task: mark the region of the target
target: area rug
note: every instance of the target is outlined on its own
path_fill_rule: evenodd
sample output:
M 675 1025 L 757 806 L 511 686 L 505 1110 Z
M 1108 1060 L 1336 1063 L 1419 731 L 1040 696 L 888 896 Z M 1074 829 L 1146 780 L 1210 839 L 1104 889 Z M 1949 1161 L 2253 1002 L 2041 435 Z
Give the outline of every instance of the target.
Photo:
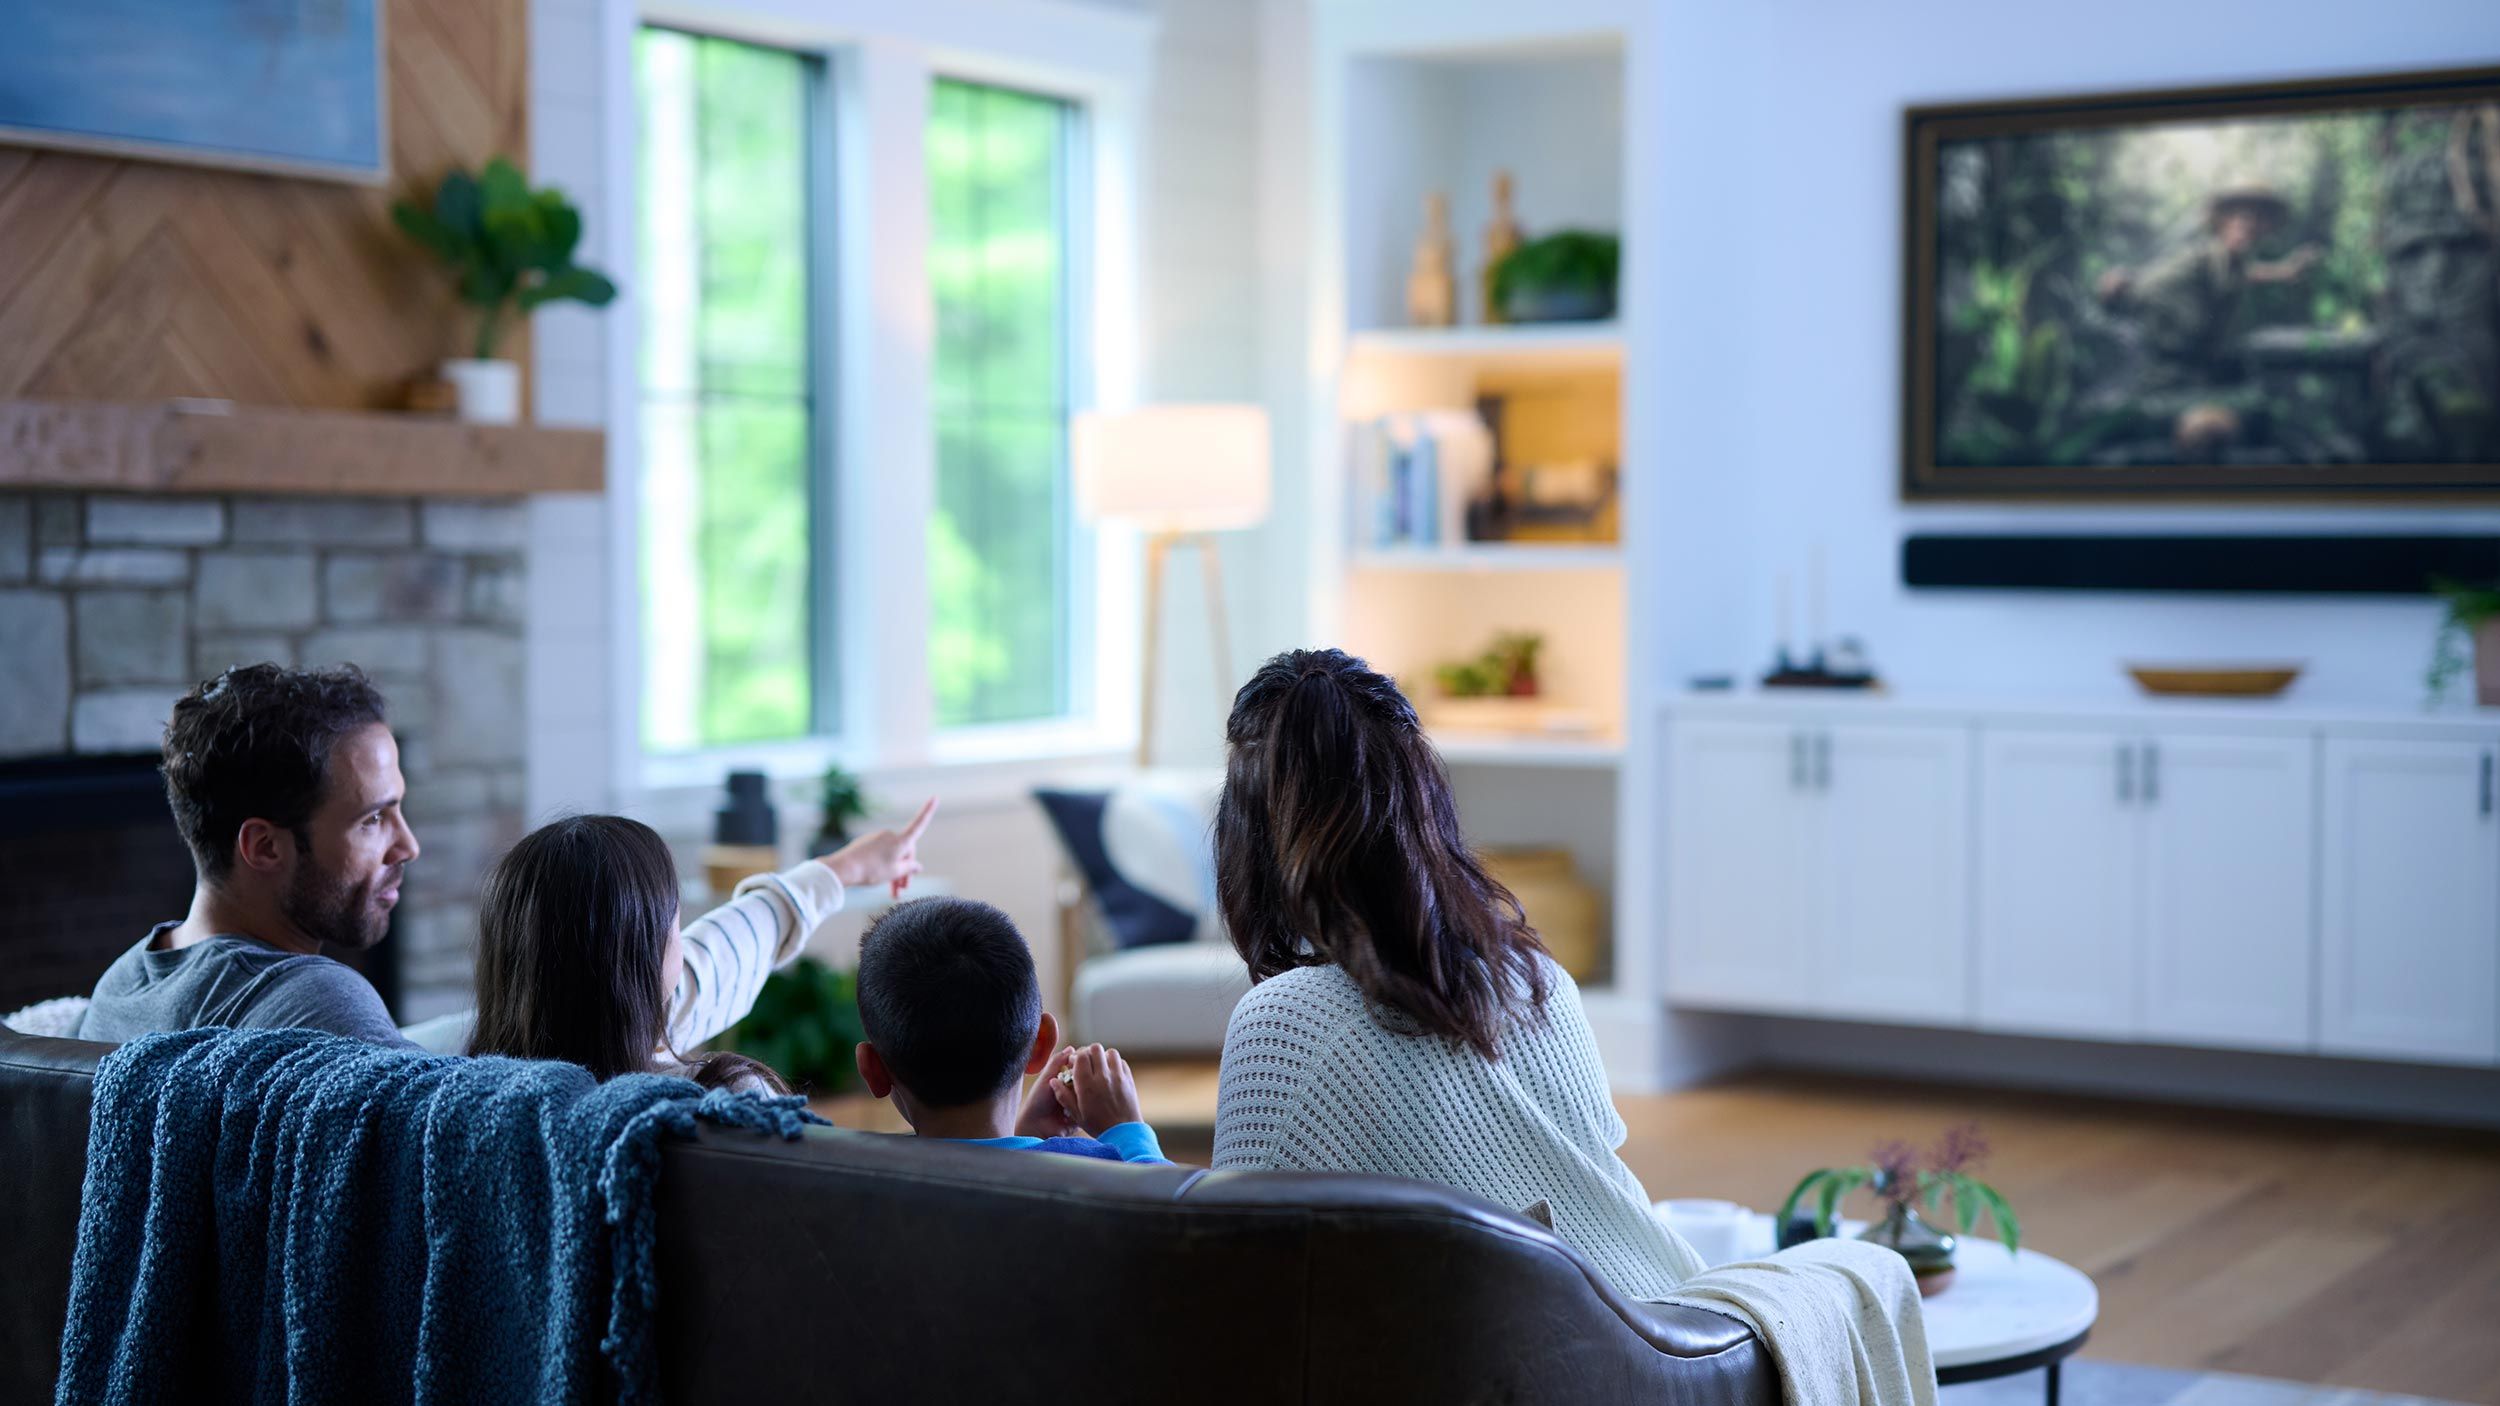
M 2434 1399 L 2220 1373 L 2186 1371 L 2120 1363 L 2071 1360 L 2064 1364 L 2060 1406 L 2456 1406 Z M 2044 1400 L 2043 1372 L 2036 1370 L 2001 1378 L 1940 1389 L 1939 1406 L 2039 1406 Z

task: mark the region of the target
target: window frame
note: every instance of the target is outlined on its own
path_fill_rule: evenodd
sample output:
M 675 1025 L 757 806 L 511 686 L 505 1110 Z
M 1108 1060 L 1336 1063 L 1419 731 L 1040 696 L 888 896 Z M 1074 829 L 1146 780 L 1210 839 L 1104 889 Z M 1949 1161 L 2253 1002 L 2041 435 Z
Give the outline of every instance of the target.
M 926 545 L 881 527 L 908 517 L 924 525 L 934 504 L 933 314 L 926 275 L 928 93 L 940 78 L 1027 91 L 1067 103 L 1068 412 L 1134 402 L 1137 363 L 1136 232 L 1144 98 L 1155 26 L 1151 17 L 1059 0 L 923 0 L 904 13 L 880 0 L 759 0 L 689 4 L 604 0 L 610 130 L 633 132 L 632 38 L 645 24 L 775 47 L 822 59 L 810 176 L 831 185 L 830 205 L 811 199 L 811 260 L 817 403 L 813 490 L 825 494 L 811 566 L 818 619 L 817 710 L 836 713 L 840 727 L 802 738 L 664 753 L 645 750 L 641 723 L 640 448 L 631 416 L 611 420 L 610 560 L 626 609 L 611 613 L 617 677 L 632 681 L 613 739 L 619 795 L 651 798 L 713 790 L 726 769 L 754 767 L 786 781 L 812 776 L 834 761 L 872 775 L 958 768 L 993 776 L 1001 765 L 1038 775 L 1073 762 L 1113 762 L 1135 750 L 1140 574 L 1134 530 L 1069 521 L 1068 712 L 1052 719 L 937 728 L 925 654 L 928 594 Z M 639 406 L 639 317 L 630 287 L 608 319 L 613 404 Z M 611 208 L 638 210 L 634 142 L 609 143 Z

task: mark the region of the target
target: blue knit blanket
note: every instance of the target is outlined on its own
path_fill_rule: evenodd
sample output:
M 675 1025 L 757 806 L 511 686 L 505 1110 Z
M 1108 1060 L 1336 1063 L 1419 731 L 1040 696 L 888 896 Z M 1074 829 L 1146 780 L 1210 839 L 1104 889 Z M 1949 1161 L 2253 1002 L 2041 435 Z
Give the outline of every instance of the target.
M 661 1134 L 692 1136 L 698 1121 L 798 1137 L 804 1101 L 705 1091 L 685 1079 L 642 1074 L 600 1083 L 567 1063 L 424 1055 L 302 1030 L 202 1030 L 147 1035 L 99 1063 L 57 1401 L 66 1404 L 175 1401 L 513 1403 L 655 1400 L 655 1191 Z

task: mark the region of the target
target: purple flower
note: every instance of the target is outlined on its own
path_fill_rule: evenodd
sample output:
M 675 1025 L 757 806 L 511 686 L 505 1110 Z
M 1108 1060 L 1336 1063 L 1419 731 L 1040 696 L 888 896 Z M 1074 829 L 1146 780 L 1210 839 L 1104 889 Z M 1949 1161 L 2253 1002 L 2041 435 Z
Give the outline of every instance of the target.
M 1946 1130 L 1931 1159 L 1932 1169 L 1941 1173 L 1967 1172 L 1985 1161 L 1990 1151 L 1989 1145 L 1976 1123 L 1966 1123 Z

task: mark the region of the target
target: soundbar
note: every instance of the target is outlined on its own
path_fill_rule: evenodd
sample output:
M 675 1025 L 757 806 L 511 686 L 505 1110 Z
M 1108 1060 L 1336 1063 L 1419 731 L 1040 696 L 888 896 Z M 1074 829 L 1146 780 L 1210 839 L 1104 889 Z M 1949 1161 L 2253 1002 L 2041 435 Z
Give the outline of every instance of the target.
M 1913 589 L 1988 589 L 2076 591 L 2424 595 L 2441 578 L 2486 585 L 2500 582 L 2500 537 L 2457 535 L 2411 536 L 2307 535 L 2001 535 L 1936 533 L 1905 536 L 1901 554 L 1902 582 Z

